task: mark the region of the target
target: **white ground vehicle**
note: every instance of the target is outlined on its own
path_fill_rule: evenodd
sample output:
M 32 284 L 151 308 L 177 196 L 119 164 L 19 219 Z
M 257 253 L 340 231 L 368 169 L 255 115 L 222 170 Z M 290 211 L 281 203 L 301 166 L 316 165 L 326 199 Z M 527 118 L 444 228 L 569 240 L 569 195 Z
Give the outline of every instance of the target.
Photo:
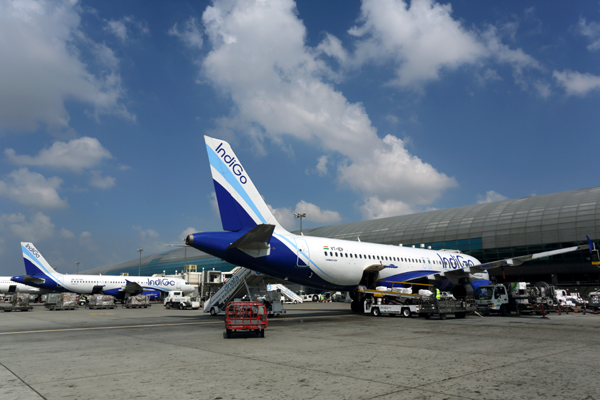
M 317 294 L 302 294 L 301 296 L 303 300 L 303 302 L 310 302 L 314 301 L 315 302 L 319 301 L 319 295 Z
M 365 313 L 370 313 L 375 316 L 381 316 L 382 314 L 395 315 L 401 315 L 404 317 L 410 317 L 414 314 L 418 314 L 420 310 L 420 305 L 416 304 L 369 304 L 369 302 L 365 302 Z
M 179 291 L 170 291 L 164 299 L 163 303 L 166 309 L 174 308 L 178 308 L 184 310 L 189 308 L 196 309 L 200 308 L 200 303 L 198 299 L 183 295 L 183 292 Z

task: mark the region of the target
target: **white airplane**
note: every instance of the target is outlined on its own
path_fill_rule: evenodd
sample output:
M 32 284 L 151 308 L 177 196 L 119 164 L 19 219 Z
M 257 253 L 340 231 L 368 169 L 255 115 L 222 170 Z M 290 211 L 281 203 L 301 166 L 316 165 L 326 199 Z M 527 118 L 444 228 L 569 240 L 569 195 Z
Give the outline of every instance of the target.
M 111 295 L 121 299 L 130 296 L 141 294 L 157 297 L 171 291 L 182 291 L 187 294 L 193 292 L 195 288 L 183 279 L 177 278 L 155 277 L 140 277 L 96 275 L 76 275 L 60 274 L 52 268 L 32 243 L 22 242 L 21 246 L 27 275 L 11 277 L 13 282 L 21 283 L 56 292 L 71 292 L 85 294 L 101 293 Z
M 371 289 L 377 286 L 398 286 L 398 282 L 407 282 L 419 279 L 435 280 L 437 286 L 453 284 L 453 295 L 463 297 L 474 292 L 480 286 L 490 283 L 487 269 L 511 265 L 519 265 L 526 261 L 587 248 L 587 246 L 578 246 L 481 264 L 477 259 L 468 255 L 449 251 L 423 249 L 298 235 L 290 233 L 278 223 L 227 142 L 205 136 L 209 160 L 224 232 L 205 232 L 190 234 L 186 239 L 186 244 L 236 265 L 241 265 L 258 272 L 301 285 L 333 291 L 349 291 L 353 299 L 352 310 L 356 312 L 362 309 L 361 304 L 365 299 L 357 290 L 359 285 Z
M 19 292 L 17 293 L 38 294 L 46 293 L 38 288 L 19 283 L 12 281 L 10 276 L 5 277 L 0 277 L 0 292 L 5 294 Z

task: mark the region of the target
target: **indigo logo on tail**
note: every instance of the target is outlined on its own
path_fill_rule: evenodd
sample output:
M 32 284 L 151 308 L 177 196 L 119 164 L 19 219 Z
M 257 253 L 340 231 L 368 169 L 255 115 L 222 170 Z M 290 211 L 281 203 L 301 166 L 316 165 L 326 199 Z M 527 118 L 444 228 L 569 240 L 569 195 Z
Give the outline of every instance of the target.
M 222 143 L 215 149 L 216 154 L 220 156 L 225 164 L 229 166 L 234 175 L 238 176 L 240 183 L 244 184 L 247 183 L 247 177 L 243 175 L 244 170 L 241 164 L 237 163 L 236 158 L 231 156 L 227 155 L 225 149 L 221 147 Z
M 28 243 L 26 246 L 27 249 L 37 258 L 41 257 L 40 256 L 39 252 L 30 244 Z

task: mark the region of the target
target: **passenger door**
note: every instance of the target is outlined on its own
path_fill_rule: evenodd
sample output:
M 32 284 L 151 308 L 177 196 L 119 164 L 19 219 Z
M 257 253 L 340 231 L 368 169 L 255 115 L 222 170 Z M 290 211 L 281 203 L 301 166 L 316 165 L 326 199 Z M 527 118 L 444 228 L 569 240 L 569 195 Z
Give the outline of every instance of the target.
M 295 239 L 296 244 L 297 248 L 297 255 L 296 266 L 300 268 L 308 268 L 308 265 L 304 262 L 303 258 L 308 260 L 310 256 L 309 248 L 307 243 L 305 239 Z

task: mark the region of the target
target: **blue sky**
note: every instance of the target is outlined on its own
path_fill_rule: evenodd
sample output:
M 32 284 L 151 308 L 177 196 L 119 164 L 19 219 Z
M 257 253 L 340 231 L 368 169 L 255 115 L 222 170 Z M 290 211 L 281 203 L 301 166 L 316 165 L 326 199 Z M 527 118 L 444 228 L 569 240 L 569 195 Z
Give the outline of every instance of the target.
M 306 212 L 305 228 L 597 186 L 600 111 L 600 2 L 504 1 L 500 2 L 367 0 L 361 1 L 252 1 L 248 0 L 155 2 L 57 1 L 0 1 L 0 276 L 23 273 L 19 241 L 33 241 L 51 264 L 63 272 L 88 269 L 137 258 L 140 246 L 146 256 L 167 249 L 159 243 L 176 243 L 189 232 L 221 230 L 203 138 L 204 134 L 228 140 L 281 224 L 291 229 L 299 228 L 293 212 Z

